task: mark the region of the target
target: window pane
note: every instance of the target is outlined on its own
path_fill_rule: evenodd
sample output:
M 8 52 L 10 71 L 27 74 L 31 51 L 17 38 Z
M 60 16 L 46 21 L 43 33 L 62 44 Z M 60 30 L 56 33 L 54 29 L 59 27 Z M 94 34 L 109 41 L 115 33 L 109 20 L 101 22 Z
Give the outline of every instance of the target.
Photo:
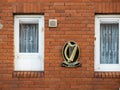
M 38 52 L 38 24 L 20 24 L 19 38 L 19 42 L 20 48 L 19 47 L 20 52 L 25 53 L 33 53 Z
M 119 25 L 117 24 L 101 24 L 100 27 L 100 63 L 103 64 L 118 64 L 119 62 Z

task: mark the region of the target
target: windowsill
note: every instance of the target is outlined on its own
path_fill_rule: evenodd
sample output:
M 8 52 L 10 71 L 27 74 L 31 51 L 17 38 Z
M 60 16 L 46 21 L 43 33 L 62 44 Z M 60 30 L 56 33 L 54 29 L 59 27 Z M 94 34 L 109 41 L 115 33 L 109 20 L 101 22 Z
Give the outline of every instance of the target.
M 94 78 L 120 78 L 120 72 L 95 72 L 94 76 L 96 77 Z
M 14 71 L 12 75 L 13 78 L 37 78 L 44 77 L 44 72 L 42 71 Z

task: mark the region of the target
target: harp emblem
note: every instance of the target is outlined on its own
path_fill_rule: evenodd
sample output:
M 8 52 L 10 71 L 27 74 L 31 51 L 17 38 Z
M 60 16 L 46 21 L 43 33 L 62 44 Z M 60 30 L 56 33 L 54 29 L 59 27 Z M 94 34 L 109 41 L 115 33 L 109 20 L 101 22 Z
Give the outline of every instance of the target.
M 82 65 L 78 62 L 79 55 L 80 53 L 79 46 L 73 41 L 69 41 L 66 43 L 65 44 L 63 48 L 62 53 L 64 60 L 64 62 L 62 64 L 63 67 L 77 67 Z

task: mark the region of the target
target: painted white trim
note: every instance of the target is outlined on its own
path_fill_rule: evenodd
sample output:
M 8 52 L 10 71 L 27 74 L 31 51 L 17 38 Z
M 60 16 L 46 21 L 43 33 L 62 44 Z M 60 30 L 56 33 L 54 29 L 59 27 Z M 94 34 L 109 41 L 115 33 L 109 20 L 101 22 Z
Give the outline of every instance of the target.
M 119 19 L 113 18 L 108 18 L 104 19 L 100 19 L 100 23 L 104 23 L 102 24 L 107 23 L 118 23 L 119 21 Z
M 94 68 L 95 66 L 94 71 L 100 71 L 98 72 L 103 71 L 112 71 L 112 72 L 116 71 L 120 71 L 120 57 L 119 60 L 119 64 L 100 64 L 100 23 L 119 23 L 119 36 L 120 34 L 120 15 L 96 15 L 95 18 L 95 38 L 96 38 L 95 42 L 94 55 L 95 55 L 94 58 L 95 59 L 94 62 Z M 119 58 L 120 56 L 120 35 L 119 37 Z
M 14 57 L 14 70 L 17 71 L 44 71 L 44 29 L 43 31 L 44 27 L 44 16 L 42 15 L 15 15 L 14 20 L 14 47 L 15 45 L 14 52 L 15 52 L 14 55 L 15 59 Z M 30 24 L 37 23 L 39 24 L 39 48 L 38 53 L 19 53 L 19 24 L 22 23 L 26 23 Z M 24 59 L 22 58 L 23 56 L 24 58 Z
M 20 18 L 19 23 L 24 23 L 22 24 L 27 23 L 32 24 L 40 22 L 39 21 L 39 19 L 37 18 L 33 19 L 29 18 L 25 19 L 21 19 Z

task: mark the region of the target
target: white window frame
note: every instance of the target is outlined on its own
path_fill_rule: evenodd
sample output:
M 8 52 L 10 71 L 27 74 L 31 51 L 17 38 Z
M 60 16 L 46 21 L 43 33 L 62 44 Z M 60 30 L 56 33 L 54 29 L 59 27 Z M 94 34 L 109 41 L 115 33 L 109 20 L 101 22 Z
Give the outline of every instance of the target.
M 17 71 L 44 71 L 44 16 L 42 15 L 15 15 L 14 20 L 14 70 Z M 19 52 L 19 27 L 20 23 L 25 23 L 30 24 L 30 23 L 34 24 L 38 24 L 39 26 L 38 25 L 39 35 L 39 43 L 38 47 L 39 45 L 38 53 L 23 53 Z M 21 60 L 17 61 L 17 57 L 18 58 L 22 56 L 26 56 L 30 58 L 34 58 L 34 60 L 30 59 L 32 60 Z M 34 57 L 35 56 L 37 57 Z M 25 64 L 26 63 L 28 64 Z
M 96 15 L 95 18 L 95 38 L 96 38 L 95 42 L 94 55 L 95 55 L 94 58 L 95 59 L 94 64 L 94 71 L 99 71 L 97 72 L 101 71 L 105 71 L 106 73 L 106 71 L 110 72 L 108 71 L 112 72 L 116 71 L 120 71 L 120 15 Z M 100 23 L 118 23 L 119 25 L 119 63 L 117 64 L 100 64 Z

